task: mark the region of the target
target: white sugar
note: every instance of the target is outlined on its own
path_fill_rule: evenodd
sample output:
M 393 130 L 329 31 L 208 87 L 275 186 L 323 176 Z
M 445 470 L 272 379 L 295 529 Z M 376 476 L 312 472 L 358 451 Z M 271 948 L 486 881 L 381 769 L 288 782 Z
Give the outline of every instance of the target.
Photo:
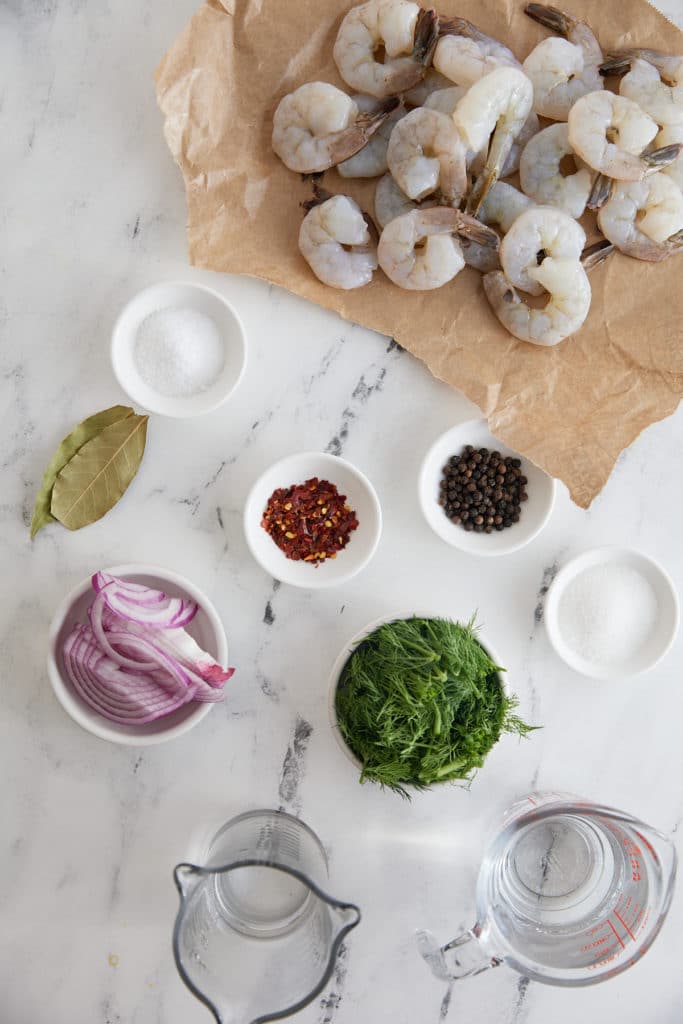
M 169 307 L 153 312 L 144 319 L 138 328 L 134 351 L 134 358 L 138 372 L 147 385 L 160 394 L 171 397 L 188 397 L 206 390 L 215 382 L 224 367 L 225 351 L 223 340 L 213 320 L 204 314 L 191 308 Z
M 591 661 L 605 665 L 626 665 L 633 656 L 638 653 L 651 634 L 656 623 L 658 604 L 653 588 L 640 572 L 630 566 L 606 563 L 588 569 L 576 576 L 567 586 L 560 600 L 558 611 L 559 629 L 565 643 L 577 654 Z

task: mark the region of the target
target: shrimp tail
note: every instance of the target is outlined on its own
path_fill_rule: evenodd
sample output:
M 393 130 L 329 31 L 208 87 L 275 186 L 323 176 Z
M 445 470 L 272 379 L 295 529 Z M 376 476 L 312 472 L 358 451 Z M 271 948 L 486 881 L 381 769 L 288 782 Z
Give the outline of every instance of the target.
M 421 9 L 416 22 L 412 55 L 414 61 L 421 65 L 426 69 L 431 63 L 433 55 L 439 36 L 439 19 L 436 10 L 432 9 Z
M 460 213 L 457 234 L 490 250 L 497 251 L 500 244 L 500 237 L 494 229 L 484 224 L 476 218 L 465 213 Z
M 332 193 L 331 193 L 325 189 L 320 188 L 317 181 L 313 180 L 313 197 L 304 201 L 300 204 L 303 209 L 308 212 L 315 207 L 325 202 L 332 197 Z
M 589 272 L 606 260 L 615 250 L 615 245 L 604 239 L 585 248 L 581 255 L 581 262 L 585 271 Z
M 620 57 L 625 60 L 629 58 L 639 58 L 646 61 L 659 71 L 661 80 L 667 85 L 674 86 L 678 84 L 678 75 L 680 71 L 681 58 L 667 54 L 652 49 L 635 47 L 625 49 L 621 51 L 608 54 L 608 59 Z
M 400 103 L 400 99 L 394 96 L 380 102 L 373 111 L 361 112 L 353 124 L 337 133 L 330 147 L 333 165 L 339 164 L 361 150 L 386 120 L 389 115 Z
M 376 248 L 378 244 L 380 236 L 380 232 L 374 220 L 371 215 L 364 211 L 361 212 L 369 232 L 371 245 Z
M 603 174 L 598 174 L 594 182 L 586 204 L 587 208 L 594 211 L 601 209 L 609 199 L 612 193 L 614 185 L 614 180 Z
M 609 53 L 607 57 L 600 65 L 598 70 L 602 77 L 620 77 L 630 71 L 632 60 L 631 56 L 615 53 Z
M 476 180 L 467 201 L 467 212 L 476 216 L 487 194 L 499 178 L 503 167 L 513 145 L 514 137 L 510 132 L 497 125 L 492 136 L 486 164 Z
M 451 18 L 439 18 L 439 36 L 454 35 L 464 37 L 477 41 L 481 41 L 487 38 L 473 23 L 461 17 L 455 17 Z
M 652 171 L 660 170 L 672 163 L 678 158 L 683 147 L 683 143 L 674 143 L 641 155 L 642 159 Z
M 525 14 L 556 34 L 566 38 L 576 23 L 573 18 L 555 7 L 537 3 L 527 3 L 524 9 Z

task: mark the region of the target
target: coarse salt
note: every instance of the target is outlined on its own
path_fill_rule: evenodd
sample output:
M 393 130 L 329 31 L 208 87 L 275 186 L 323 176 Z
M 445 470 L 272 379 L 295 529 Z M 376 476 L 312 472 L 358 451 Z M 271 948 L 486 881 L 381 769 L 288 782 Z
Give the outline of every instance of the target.
M 214 383 L 223 369 L 225 361 L 225 350 L 222 337 L 214 321 L 206 315 L 192 308 L 168 307 L 149 314 L 138 327 L 134 349 L 134 360 L 140 377 L 152 390 L 169 397 L 188 397 L 206 390 Z
M 652 587 L 642 574 L 630 566 L 607 563 L 583 570 L 567 586 L 560 600 L 558 611 L 558 623 L 562 639 L 575 653 L 590 661 L 604 665 L 627 665 L 630 659 L 639 652 L 650 636 L 656 623 L 658 608 L 657 597 Z

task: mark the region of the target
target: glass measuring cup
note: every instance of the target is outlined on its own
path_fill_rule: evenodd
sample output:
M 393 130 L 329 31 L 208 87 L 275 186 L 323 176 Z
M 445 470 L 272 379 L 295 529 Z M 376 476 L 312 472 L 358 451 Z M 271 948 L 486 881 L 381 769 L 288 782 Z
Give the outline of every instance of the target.
M 218 1024 L 257 1024 L 294 1013 L 309 1003 L 324 987 L 330 977 L 343 938 L 361 919 L 357 906 L 339 901 L 322 890 L 327 878 L 327 859 L 322 845 L 311 828 L 283 811 L 258 810 L 240 815 L 224 825 L 212 839 L 205 867 L 181 862 L 173 872 L 181 898 L 173 935 L 173 952 L 178 970 L 187 987 L 211 1010 Z
M 477 923 L 442 947 L 429 932 L 418 932 L 418 948 L 434 973 L 445 981 L 470 976 L 504 963 L 536 981 L 565 986 L 589 985 L 612 977 L 634 964 L 646 952 L 662 926 L 672 898 L 676 869 L 676 852 L 671 842 L 662 834 L 627 814 L 562 794 L 530 794 L 508 810 L 502 828 L 485 853 L 477 883 Z

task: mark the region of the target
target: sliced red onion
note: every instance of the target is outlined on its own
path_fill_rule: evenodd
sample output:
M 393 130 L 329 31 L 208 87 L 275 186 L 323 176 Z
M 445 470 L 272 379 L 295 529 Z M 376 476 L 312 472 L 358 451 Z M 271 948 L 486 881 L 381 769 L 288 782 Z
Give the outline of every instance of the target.
M 182 627 L 196 615 L 198 607 L 195 602 L 167 596 L 162 592 L 99 572 L 91 578 L 96 597 L 87 612 L 89 625 L 76 625 L 65 641 L 63 651 L 66 673 L 79 696 L 91 707 L 105 717 L 120 724 L 144 724 L 169 714 L 190 701 L 213 702 L 224 699 L 223 685 L 233 675 L 234 669 L 225 669 L 206 653 Z
M 92 577 L 92 585 L 98 595 L 102 596 L 110 609 L 118 615 L 131 621 L 161 629 L 181 628 L 189 624 L 197 614 L 198 606 L 196 602 L 189 599 L 169 597 L 164 593 L 140 584 L 130 583 L 100 571 Z

